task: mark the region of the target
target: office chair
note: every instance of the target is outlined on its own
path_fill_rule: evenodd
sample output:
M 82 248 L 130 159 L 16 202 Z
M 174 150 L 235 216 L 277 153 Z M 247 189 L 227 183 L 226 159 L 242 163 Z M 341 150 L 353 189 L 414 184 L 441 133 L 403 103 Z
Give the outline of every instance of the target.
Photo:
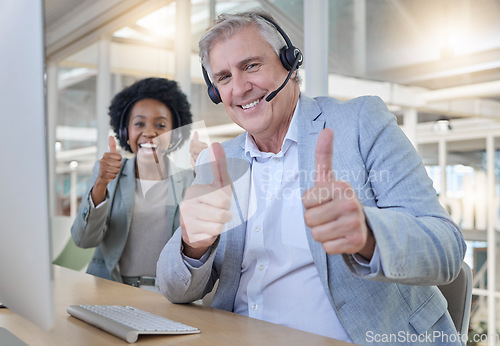
M 95 249 L 93 248 L 84 249 L 76 246 L 72 238 L 70 237 L 64 248 L 61 252 L 53 262 L 54 264 L 75 270 L 80 271 L 86 268 L 92 257 Z
M 472 286 L 473 282 L 471 269 L 464 261 L 459 274 L 455 280 L 448 284 L 438 286 L 448 303 L 448 309 L 457 330 L 460 335 L 467 335 L 470 317 L 472 294 Z

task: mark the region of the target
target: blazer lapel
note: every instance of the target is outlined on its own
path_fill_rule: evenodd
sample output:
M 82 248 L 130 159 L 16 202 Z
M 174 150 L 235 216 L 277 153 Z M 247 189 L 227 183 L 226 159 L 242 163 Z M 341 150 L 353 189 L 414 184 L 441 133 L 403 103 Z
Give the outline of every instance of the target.
M 250 165 L 244 154 L 244 142 L 245 134 L 240 137 L 240 144 L 233 147 L 235 149 L 225 149 L 228 162 L 228 170 L 233 182 L 233 198 L 231 208 L 233 215 L 232 220 L 226 225 L 224 237 L 225 237 L 223 258 L 218 290 L 213 300 L 224 309 L 231 311 L 234 309 L 234 302 L 239 284 L 242 263 L 246 236 L 246 222 L 251 215 L 249 215 L 250 169 Z
M 298 114 L 299 137 L 298 141 L 299 161 L 299 170 L 302 172 L 307 172 L 307 174 L 300 174 L 301 181 L 300 182 L 302 195 L 307 190 L 314 186 L 315 160 L 315 155 L 316 143 L 320 132 L 325 128 L 326 124 L 320 108 L 315 100 L 301 95 L 300 100 Z M 321 244 L 313 239 L 310 228 L 306 226 L 306 233 L 310 249 L 322 283 L 327 292 L 331 292 L 329 281 L 329 272 L 338 272 L 334 267 L 342 265 L 342 260 L 341 256 L 334 256 L 327 264 L 327 256 Z M 327 294 L 331 304 L 334 306 L 333 298 L 331 294 Z
M 135 195 L 135 188 L 136 184 L 135 173 L 135 156 L 134 158 L 129 159 L 124 162 L 124 166 L 122 171 L 122 175 L 119 181 L 119 185 L 120 191 L 122 195 L 122 200 L 125 207 L 127 218 L 127 233 L 130 227 L 133 211 Z
M 167 229 L 170 233 L 170 237 L 175 231 L 177 225 L 174 225 L 176 212 L 180 203 L 182 200 L 183 189 L 184 189 L 183 183 L 183 179 L 182 173 L 175 168 L 173 164 L 170 160 L 169 162 L 169 182 L 167 194 Z
M 298 120 L 297 124 L 299 129 L 298 134 L 299 168 L 301 172 L 308 172 L 308 174 L 301 174 L 300 177 L 305 179 L 301 179 L 301 192 L 302 194 L 308 189 L 314 186 L 314 180 L 315 166 L 315 155 L 316 143 L 320 132 L 325 128 L 326 124 L 320 108 L 315 100 L 301 95 L 297 114 Z
M 226 230 L 233 229 L 246 222 L 251 215 L 249 215 L 249 198 L 251 177 L 250 168 L 251 170 L 250 164 L 245 156 L 244 147 L 244 140 L 245 136 L 240 136 L 240 144 L 233 146 L 237 149 L 227 150 L 226 154 L 228 162 L 228 170 L 232 180 L 232 191 L 233 199 L 231 207 L 231 211 L 233 214 L 233 218 L 226 226 Z

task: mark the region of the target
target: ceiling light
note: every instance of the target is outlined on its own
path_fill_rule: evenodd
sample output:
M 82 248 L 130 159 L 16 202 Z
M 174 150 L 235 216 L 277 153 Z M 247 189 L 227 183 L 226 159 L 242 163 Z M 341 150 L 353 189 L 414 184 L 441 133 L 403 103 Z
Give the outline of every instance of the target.
M 76 161 L 71 161 L 69 164 L 69 166 L 71 170 L 75 170 L 78 166 L 80 164 Z

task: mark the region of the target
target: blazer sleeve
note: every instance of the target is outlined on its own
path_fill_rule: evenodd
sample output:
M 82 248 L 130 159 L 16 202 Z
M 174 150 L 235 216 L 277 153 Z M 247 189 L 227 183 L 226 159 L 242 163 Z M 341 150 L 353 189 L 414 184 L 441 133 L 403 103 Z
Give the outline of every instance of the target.
M 91 191 L 97 177 L 99 170 L 99 161 L 97 161 L 93 169 L 92 175 L 85 193 L 83 194 L 81 204 L 71 229 L 71 234 L 76 245 L 83 248 L 90 248 L 98 246 L 102 241 L 107 229 L 107 218 L 110 198 L 108 192 L 106 201 L 98 208 L 93 207 L 91 201 Z
M 365 97 L 358 112 L 357 127 L 359 134 L 357 145 L 368 175 L 369 188 L 362 190 L 371 194 L 371 198 L 364 198 L 363 204 L 367 222 L 375 237 L 377 254 L 370 264 L 371 269 L 360 265 L 352 256 L 344 255 L 344 259 L 350 270 L 356 274 L 384 281 L 415 285 L 436 285 L 450 282 L 458 275 L 465 253 L 466 247 L 461 231 L 441 205 L 420 156 L 400 128 L 382 100 L 377 97 Z
M 216 241 L 209 250 L 209 255 L 205 263 L 200 268 L 195 268 L 184 261 L 182 254 L 182 233 L 179 227 L 161 252 L 157 265 L 157 284 L 160 291 L 171 303 L 189 303 L 202 298 L 213 289 L 213 284 L 209 285 L 212 269 L 216 251 L 214 249 L 218 246 Z

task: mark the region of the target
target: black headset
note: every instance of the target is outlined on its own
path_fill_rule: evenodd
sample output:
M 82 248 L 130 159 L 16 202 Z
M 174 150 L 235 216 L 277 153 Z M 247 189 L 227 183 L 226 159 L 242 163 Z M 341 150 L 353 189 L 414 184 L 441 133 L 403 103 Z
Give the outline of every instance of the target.
M 289 73 L 287 78 L 283 84 L 276 90 L 266 97 L 267 102 L 271 101 L 276 95 L 285 85 L 288 81 L 291 75 L 303 62 L 303 56 L 301 51 L 292 44 L 289 38 L 279 25 L 272 20 L 264 16 L 258 15 L 276 28 L 276 29 L 281 35 L 287 45 L 281 48 L 279 56 L 282 64 Z M 208 88 L 208 94 L 211 100 L 216 104 L 221 102 L 220 94 L 216 86 L 212 84 L 206 70 L 202 64 L 202 71 L 204 79 Z
M 143 96 L 138 96 L 131 100 L 124 108 L 120 116 L 120 123 L 118 131 L 118 135 L 120 143 L 127 143 L 129 138 L 127 125 L 125 122 L 128 113 L 131 109 L 135 103 L 141 100 L 150 98 L 156 100 L 158 99 L 150 97 L 146 95 L 141 95 Z M 167 154 L 177 149 L 180 144 L 182 140 L 181 126 L 181 122 L 180 117 L 176 110 L 166 105 L 165 105 L 170 111 L 173 117 L 172 122 L 173 122 L 172 135 L 170 141 L 169 147 L 167 149 Z

